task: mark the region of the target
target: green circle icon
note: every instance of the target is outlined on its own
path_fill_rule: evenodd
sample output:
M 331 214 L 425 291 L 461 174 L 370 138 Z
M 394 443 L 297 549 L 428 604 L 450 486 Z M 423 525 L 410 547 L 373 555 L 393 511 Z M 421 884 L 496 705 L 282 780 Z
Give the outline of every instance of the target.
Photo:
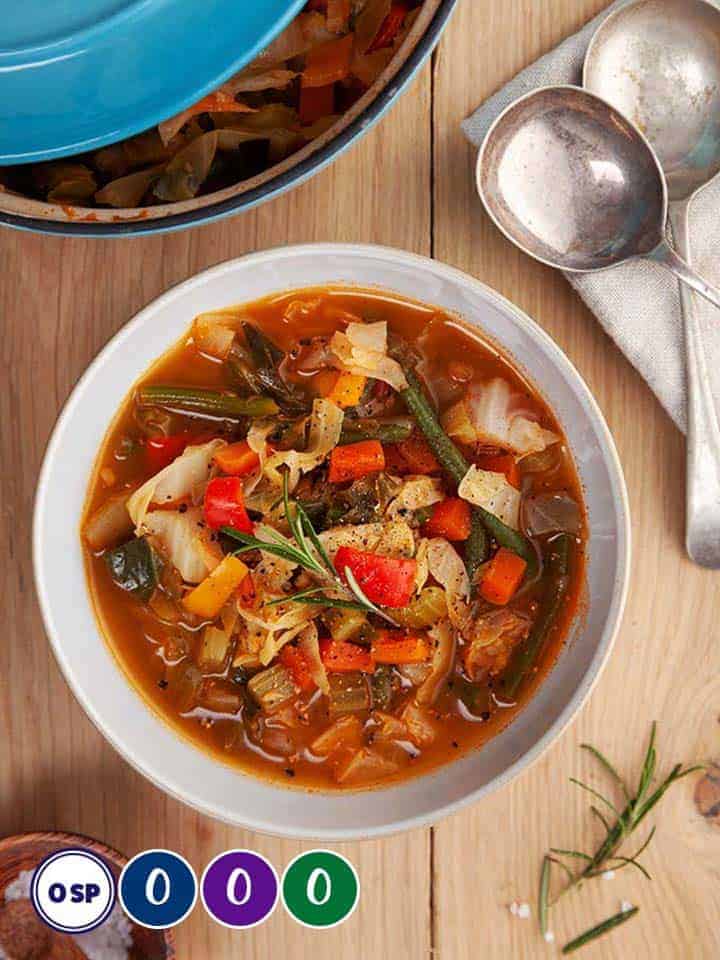
M 282 881 L 282 896 L 284 905 L 289 914 L 302 925 L 314 928 L 328 928 L 340 924 L 352 914 L 359 900 L 360 885 L 356 870 L 344 856 L 328 850 L 314 850 L 299 855 L 291 861 L 284 873 Z

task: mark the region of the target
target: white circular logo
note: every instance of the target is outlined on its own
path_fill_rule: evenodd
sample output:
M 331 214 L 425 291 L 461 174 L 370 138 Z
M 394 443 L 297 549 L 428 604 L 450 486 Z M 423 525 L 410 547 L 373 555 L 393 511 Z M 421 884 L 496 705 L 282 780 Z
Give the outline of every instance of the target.
M 116 895 L 115 879 L 105 862 L 98 856 L 83 848 L 73 848 L 59 851 L 47 857 L 38 865 L 33 876 L 30 894 L 33 905 L 42 920 L 57 931 L 68 933 L 83 933 L 93 929 L 105 921 L 113 909 Z

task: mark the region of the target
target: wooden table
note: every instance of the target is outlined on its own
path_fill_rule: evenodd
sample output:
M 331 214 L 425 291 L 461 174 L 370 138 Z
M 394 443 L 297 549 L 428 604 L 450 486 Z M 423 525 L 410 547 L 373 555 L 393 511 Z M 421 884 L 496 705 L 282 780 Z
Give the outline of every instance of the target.
M 251 957 L 375 958 L 463 960 L 541 957 L 558 952 L 540 939 L 534 922 L 511 917 L 506 905 L 516 898 L 534 903 L 541 856 L 550 845 L 590 845 L 597 837 L 583 794 L 567 782 L 570 775 L 592 778 L 597 773 L 578 747 L 586 739 L 608 752 L 628 775 L 636 772 L 652 719 L 660 720 L 660 764 L 711 760 L 718 752 L 720 595 L 717 575 L 692 567 L 683 552 L 684 442 L 646 386 L 609 341 L 560 276 L 520 255 L 490 225 L 473 190 L 472 154 L 459 129 L 460 120 L 497 87 L 600 10 L 605 0 L 462 0 L 434 58 L 384 121 L 347 155 L 305 186 L 245 216 L 179 234 L 129 241 L 61 240 L 3 231 L 0 235 L 0 315 L 4 381 L 0 396 L 3 636 L 0 642 L 0 832 L 5 833 L 55 827 L 94 835 L 130 854 L 155 845 L 182 851 L 199 872 L 216 853 L 232 847 L 254 846 L 282 868 L 304 845 L 264 838 L 222 826 L 167 797 L 141 778 L 108 746 L 75 702 L 50 655 L 35 600 L 30 559 L 30 526 L 35 482 L 44 447 L 60 406 L 95 353 L 137 310 L 173 283 L 224 259 L 278 244 L 320 240 L 378 242 L 433 255 L 490 283 L 538 320 L 568 354 L 595 393 L 617 442 L 628 482 L 633 516 L 634 557 L 629 605 L 614 654 L 587 707 L 540 762 L 499 793 L 434 828 L 379 842 L 348 844 L 341 847 L 357 866 L 364 886 L 359 910 L 349 922 L 325 934 L 302 929 L 279 910 L 268 923 L 242 936 L 216 926 L 199 907 L 178 932 L 179 957 L 206 960 Z M 707 958 L 720 956 L 720 833 L 695 810 L 694 778 L 669 794 L 656 818 L 659 833 L 645 858 L 653 883 L 631 869 L 570 895 L 553 915 L 552 926 L 560 943 L 617 910 L 622 898 L 641 905 L 640 917 L 583 953 L 589 958 Z

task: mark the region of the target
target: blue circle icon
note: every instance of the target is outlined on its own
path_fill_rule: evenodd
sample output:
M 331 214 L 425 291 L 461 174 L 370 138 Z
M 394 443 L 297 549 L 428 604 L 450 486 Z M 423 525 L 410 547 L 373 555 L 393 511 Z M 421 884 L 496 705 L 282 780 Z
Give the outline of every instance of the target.
M 56 931 L 74 934 L 85 933 L 101 925 L 110 915 L 116 900 L 116 886 L 114 877 L 105 861 L 95 853 L 83 848 L 67 848 L 51 854 L 42 860 L 34 871 L 30 891 L 30 899 L 40 918 Z
M 132 858 L 122 871 L 119 884 L 119 897 L 123 908 L 130 918 L 142 926 L 154 929 L 165 929 L 175 926 L 187 917 L 196 903 L 198 888 L 196 875 L 189 863 L 181 856 L 168 850 L 152 849 L 141 853 Z

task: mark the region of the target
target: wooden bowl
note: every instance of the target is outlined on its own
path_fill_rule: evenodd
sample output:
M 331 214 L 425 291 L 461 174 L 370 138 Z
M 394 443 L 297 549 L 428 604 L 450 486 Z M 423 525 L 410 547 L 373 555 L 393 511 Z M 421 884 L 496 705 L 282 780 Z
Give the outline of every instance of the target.
M 60 832 L 35 832 L 8 837 L 0 840 L 0 901 L 4 902 L 5 889 L 22 871 L 32 870 L 47 856 L 63 848 L 72 847 L 82 847 L 102 857 L 117 880 L 128 858 L 100 842 L 82 835 Z M 151 930 L 132 923 L 133 950 L 131 954 L 132 960 L 175 960 L 176 956 L 173 931 Z
M 364 95 L 325 133 L 285 160 L 254 177 L 213 193 L 177 203 L 130 209 L 86 208 L 79 206 L 55 204 L 28 198 L 0 187 L 0 223 L 45 233 L 87 236 L 126 236 L 189 227 L 251 208 L 294 187 L 323 168 L 370 128 L 392 104 L 435 46 L 458 0 L 425 0 L 420 13 L 395 57 Z

